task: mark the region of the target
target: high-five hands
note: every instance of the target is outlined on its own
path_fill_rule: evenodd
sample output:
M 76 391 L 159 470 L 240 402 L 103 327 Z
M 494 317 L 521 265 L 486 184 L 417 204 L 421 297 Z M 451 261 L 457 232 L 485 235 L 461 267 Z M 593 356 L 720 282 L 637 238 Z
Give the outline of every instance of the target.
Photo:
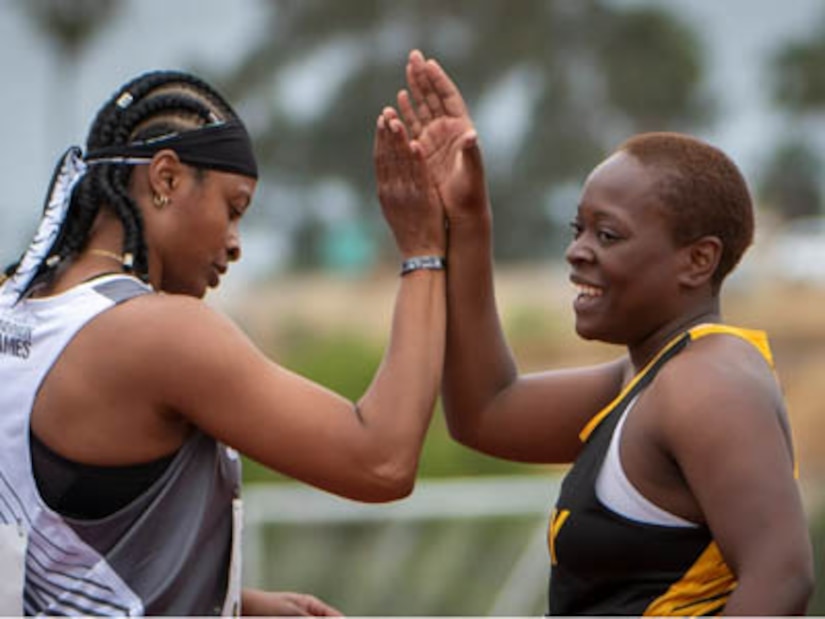
M 393 232 L 399 249 L 404 257 L 420 255 L 446 255 L 446 235 L 444 223 L 444 212 L 435 185 L 429 175 L 422 145 L 410 140 L 407 130 L 392 107 L 386 107 L 378 117 L 374 147 L 374 159 L 378 196 L 384 216 Z
M 467 217 L 477 216 L 487 209 L 487 193 L 481 154 L 478 144 L 478 136 L 460 91 L 436 60 L 426 59 L 418 49 L 410 53 L 406 69 L 407 89 L 399 91 L 397 98 L 398 108 L 412 139 L 410 148 L 421 151 L 430 177 L 436 186 L 451 225 Z

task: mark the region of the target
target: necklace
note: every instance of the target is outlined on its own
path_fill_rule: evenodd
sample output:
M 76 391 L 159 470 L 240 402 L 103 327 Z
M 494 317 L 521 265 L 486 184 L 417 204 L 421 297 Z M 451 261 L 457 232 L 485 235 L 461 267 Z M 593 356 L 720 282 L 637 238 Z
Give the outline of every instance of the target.
M 107 250 L 95 248 L 92 248 L 87 251 L 91 254 L 96 255 L 114 260 L 121 264 L 125 263 L 124 262 L 124 256 Z
M 129 252 L 122 254 L 117 254 L 107 250 L 95 248 L 93 248 L 86 250 L 91 254 L 96 255 L 114 260 L 121 264 L 127 271 L 131 271 L 134 265 L 134 255 Z

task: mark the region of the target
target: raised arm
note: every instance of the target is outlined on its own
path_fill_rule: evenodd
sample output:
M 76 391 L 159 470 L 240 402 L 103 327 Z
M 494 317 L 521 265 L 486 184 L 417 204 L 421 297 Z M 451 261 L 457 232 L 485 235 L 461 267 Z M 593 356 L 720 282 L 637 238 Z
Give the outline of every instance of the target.
M 146 295 L 109 311 L 89 326 L 73 349 L 86 356 L 93 376 L 120 401 L 156 402 L 156 424 L 191 423 L 265 466 L 334 493 L 365 501 L 387 501 L 407 495 L 413 487 L 419 455 L 439 390 L 443 358 L 445 322 L 445 271 L 420 269 L 399 277 L 392 327 L 384 357 L 363 397 L 356 404 L 270 361 L 232 322 L 196 299 L 174 295 Z M 426 168 L 419 152 L 409 147 L 405 130 L 397 119 L 389 124 L 383 116 L 377 122 L 375 149 L 377 185 L 383 213 L 394 234 L 402 258 L 445 254 L 444 216 L 434 190 L 427 191 Z M 123 346 L 104 361 L 95 356 L 95 343 L 118 339 Z M 126 424 L 138 417 L 122 414 Z M 142 427 L 120 433 L 145 432 Z M 122 325 L 146 325 L 137 330 Z M 172 447 L 156 446 L 160 453 Z
M 570 461 L 580 449 L 578 433 L 589 417 L 610 401 L 619 389 L 627 366 L 624 361 L 592 368 L 547 373 L 520 378 L 499 318 L 494 291 L 493 220 L 477 133 L 459 89 L 435 60 L 425 58 L 418 50 L 411 52 L 406 69 L 408 89 L 398 93 L 398 108 L 416 144 L 422 148 L 431 178 L 436 184 L 449 221 L 447 296 L 448 301 L 447 338 L 442 398 L 450 431 L 456 440 L 492 455 L 518 460 L 543 462 Z

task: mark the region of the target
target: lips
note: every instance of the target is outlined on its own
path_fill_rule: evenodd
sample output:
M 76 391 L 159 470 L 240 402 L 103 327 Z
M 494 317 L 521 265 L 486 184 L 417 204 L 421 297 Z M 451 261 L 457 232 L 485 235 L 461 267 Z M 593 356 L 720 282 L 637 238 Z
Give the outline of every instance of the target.
M 604 288 L 577 278 L 571 276 L 571 283 L 577 293 L 573 304 L 576 311 L 585 311 L 597 305 L 604 294 Z
M 570 278 L 571 284 L 577 292 L 578 296 L 595 297 L 601 297 L 604 293 L 604 288 L 594 283 L 588 281 L 574 274 Z
M 578 296 L 591 297 L 601 297 L 604 291 L 599 287 L 586 284 L 574 284 L 574 288 L 577 290 Z

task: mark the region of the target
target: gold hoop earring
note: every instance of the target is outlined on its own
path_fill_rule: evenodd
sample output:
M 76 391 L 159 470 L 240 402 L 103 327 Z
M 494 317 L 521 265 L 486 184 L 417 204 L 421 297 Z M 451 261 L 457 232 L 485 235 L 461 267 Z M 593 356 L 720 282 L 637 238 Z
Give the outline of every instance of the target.
M 153 194 L 153 204 L 159 209 L 161 209 L 168 204 L 170 200 L 168 196 L 160 194 Z

